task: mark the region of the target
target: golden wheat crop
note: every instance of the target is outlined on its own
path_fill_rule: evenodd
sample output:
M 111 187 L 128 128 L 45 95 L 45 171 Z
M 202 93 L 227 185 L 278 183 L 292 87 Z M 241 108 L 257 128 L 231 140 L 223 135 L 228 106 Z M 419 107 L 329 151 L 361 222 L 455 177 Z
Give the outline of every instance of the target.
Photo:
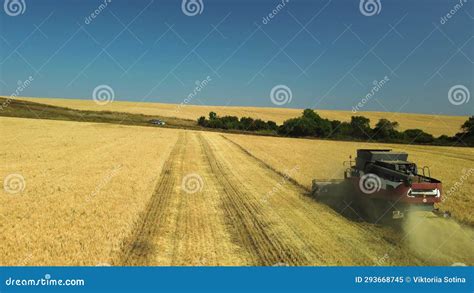
M 343 178 L 343 172 L 347 167 L 343 165 L 343 161 L 355 155 L 357 148 L 388 148 L 409 153 L 409 159 L 417 163 L 421 166 L 430 166 L 431 176 L 439 179 L 443 182 L 444 190 L 444 202 L 437 205 L 441 210 L 449 210 L 452 214 L 454 219 L 446 219 L 438 218 L 430 213 L 411 215 L 403 225 L 403 237 L 398 245 L 432 263 L 445 264 L 460 262 L 470 264 L 474 263 L 474 249 L 471 244 L 474 234 L 472 227 L 474 220 L 472 213 L 474 209 L 474 199 L 473 195 L 474 183 L 473 148 L 461 148 L 363 143 L 264 137 L 228 134 L 222 135 L 242 148 L 252 156 L 257 158 L 278 171 L 286 174 L 309 189 L 312 179 L 332 179 Z M 393 256 L 393 248 L 387 255 Z M 400 260 L 397 256 L 395 262 L 400 264 Z M 297 170 L 291 173 L 287 170 Z
M 66 107 L 83 110 L 90 110 L 101 111 L 105 110 L 145 114 L 150 115 L 157 115 L 165 117 L 174 117 L 185 119 L 195 120 L 201 116 L 208 116 L 209 112 L 213 111 L 222 116 L 227 115 L 231 115 L 241 117 L 249 117 L 275 121 L 280 124 L 284 121 L 288 119 L 301 116 L 302 109 L 276 108 L 250 107 L 206 106 L 169 104 L 157 103 L 131 102 L 123 102 L 115 101 L 106 105 L 99 105 L 90 100 L 68 99 L 32 98 L 21 98 L 27 100 L 52 105 Z M 385 118 L 390 120 L 399 122 L 401 130 L 417 128 L 421 129 L 436 136 L 444 134 L 452 136 L 460 131 L 460 127 L 468 118 L 464 116 L 430 115 L 420 114 L 398 113 L 370 112 L 359 112 L 355 115 L 350 111 L 322 110 L 316 110 L 322 117 L 330 119 L 336 119 L 342 121 L 350 121 L 351 116 L 356 115 L 363 115 L 370 119 L 373 127 L 380 118 Z
M 4 182 L 0 195 L 0 265 L 94 265 L 107 263 L 114 265 L 430 265 L 448 265 L 454 262 L 472 263 L 472 250 L 445 245 L 454 249 L 454 254 L 443 250 L 442 257 L 430 257 L 416 251 L 417 239 L 406 238 L 392 228 L 349 220 L 330 208 L 306 196 L 306 190 L 280 173 L 285 173 L 305 185 L 314 177 L 332 177 L 342 173 L 341 161 L 362 144 L 322 141 L 323 148 L 314 140 L 289 139 L 220 134 L 205 132 L 91 123 L 9 118 L 0 118 L 0 128 L 2 132 L 0 179 Z M 469 156 L 464 153 L 467 149 L 453 149 L 448 155 L 444 149 L 414 149 L 415 160 L 425 161 L 436 151 L 455 166 L 469 166 Z M 472 208 L 468 190 L 465 195 L 455 195 L 443 205 L 452 208 L 455 216 L 461 199 L 467 202 L 466 211 Z M 473 183 L 469 179 L 462 183 L 469 189 Z M 433 166 L 433 175 L 437 175 L 438 166 Z
M 355 157 L 357 148 L 387 148 L 400 151 L 406 151 L 409 155 L 409 160 L 413 161 L 420 166 L 430 166 L 431 176 L 442 181 L 446 197 L 445 201 L 438 206 L 442 209 L 451 211 L 456 219 L 470 224 L 474 224 L 472 213 L 474 209 L 474 199 L 473 195 L 474 185 L 474 171 L 473 160 L 474 148 L 469 148 L 388 144 L 333 141 L 250 136 L 242 135 L 224 134 L 258 157 L 261 158 L 279 170 L 284 170 L 298 165 L 301 171 L 294 174 L 296 180 L 309 188 L 311 184 L 311 180 L 317 178 L 321 179 L 342 178 L 344 169 L 343 162 L 349 160 L 349 156 Z
M 110 262 L 110 256 L 119 249 L 124 236 L 129 234 L 152 193 L 163 163 L 177 138 L 174 130 L 156 130 L 148 128 L 124 127 L 114 125 L 11 118 L 0 118 L 0 128 L 2 140 L 0 147 L 1 164 L 0 175 L 4 188 L 0 189 L 0 265 L 93 265 Z

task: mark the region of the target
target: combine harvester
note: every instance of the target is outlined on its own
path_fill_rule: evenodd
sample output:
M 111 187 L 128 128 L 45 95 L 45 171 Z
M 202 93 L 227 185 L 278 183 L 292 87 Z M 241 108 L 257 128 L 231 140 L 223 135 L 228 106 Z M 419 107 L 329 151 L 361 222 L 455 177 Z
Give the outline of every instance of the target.
M 348 166 L 344 173 L 344 179 L 338 180 L 313 180 L 312 189 L 312 194 L 317 200 L 341 207 L 350 207 L 357 214 L 369 221 L 377 223 L 389 219 L 401 219 L 407 216 L 407 212 L 418 211 L 432 211 L 437 215 L 441 214 L 438 209 L 434 209 L 434 204 L 442 201 L 442 183 L 438 180 L 430 177 L 430 171 L 428 167 L 421 168 L 421 174 L 416 164 L 408 161 L 408 154 L 403 152 L 394 152 L 389 149 L 358 149 L 356 161 L 349 160 L 343 163 Z M 442 216 L 449 217 L 449 212 L 445 212 Z

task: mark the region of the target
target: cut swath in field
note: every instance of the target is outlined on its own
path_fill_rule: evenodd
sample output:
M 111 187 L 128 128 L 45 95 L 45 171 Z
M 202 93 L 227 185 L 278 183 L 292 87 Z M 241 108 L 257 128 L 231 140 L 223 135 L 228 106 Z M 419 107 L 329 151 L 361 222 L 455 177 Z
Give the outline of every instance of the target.
M 268 218 L 262 212 L 261 203 L 248 196 L 248 192 L 231 171 L 231 170 L 217 159 L 207 140 L 200 135 L 200 142 L 212 171 L 219 182 L 222 186 L 225 196 L 223 204 L 227 220 L 227 224 L 231 229 L 237 242 L 252 254 L 256 261 L 253 265 L 274 265 L 280 263 L 284 263 L 290 265 L 304 264 L 308 261 L 290 244 L 282 242 L 276 232 L 272 231 L 271 226 L 268 222 Z
M 116 258 L 115 263 L 119 265 L 243 265 L 247 263 L 245 256 L 231 240 L 226 228 L 220 207 L 220 198 L 219 188 L 212 183 L 214 179 L 211 173 L 206 171 L 202 154 L 195 133 L 184 132 L 175 146 L 162 171 L 161 178 L 156 187 L 153 196 L 146 209 L 139 224 L 135 227 L 135 231 L 125 243 L 122 252 Z M 184 188 L 183 181 L 190 175 L 202 177 L 203 185 L 190 192 Z
M 182 160 L 183 153 L 186 142 L 184 135 L 181 133 L 169 157 L 163 166 L 158 184 L 146 209 L 144 214 L 130 240 L 125 246 L 124 252 L 118 264 L 127 265 L 149 265 L 150 263 L 152 254 L 157 250 L 153 238 L 160 234 L 166 221 L 165 217 L 167 216 L 166 210 L 169 209 L 170 198 L 173 194 L 173 190 L 176 184 L 176 173 Z

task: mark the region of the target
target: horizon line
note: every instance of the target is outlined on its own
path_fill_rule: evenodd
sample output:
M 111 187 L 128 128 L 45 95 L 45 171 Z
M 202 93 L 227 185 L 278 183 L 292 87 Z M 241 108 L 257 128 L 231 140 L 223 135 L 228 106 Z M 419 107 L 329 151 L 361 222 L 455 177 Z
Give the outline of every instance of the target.
M 154 104 L 177 105 L 181 105 L 183 104 L 187 106 L 202 107 L 242 108 L 257 108 L 264 109 L 287 110 L 298 110 L 311 109 L 315 111 L 321 110 L 323 111 L 346 112 L 351 112 L 355 117 L 357 113 L 392 113 L 412 115 L 438 116 L 461 117 L 469 117 L 474 116 L 469 114 L 465 115 L 456 115 L 433 113 L 405 112 L 396 112 L 377 110 L 367 110 L 354 112 L 349 109 L 337 109 L 315 108 L 302 108 L 280 107 L 257 106 L 247 105 L 210 105 L 204 104 L 176 103 L 149 101 L 119 100 L 115 99 L 111 103 L 116 102 L 121 103 L 123 102 L 140 104 L 138 103 Z M 92 98 L 59 97 L 26 96 L 16 96 L 12 99 L 48 99 L 69 100 L 73 100 L 88 101 L 93 102 Z M 8 95 L 0 95 L 0 97 L 8 98 Z

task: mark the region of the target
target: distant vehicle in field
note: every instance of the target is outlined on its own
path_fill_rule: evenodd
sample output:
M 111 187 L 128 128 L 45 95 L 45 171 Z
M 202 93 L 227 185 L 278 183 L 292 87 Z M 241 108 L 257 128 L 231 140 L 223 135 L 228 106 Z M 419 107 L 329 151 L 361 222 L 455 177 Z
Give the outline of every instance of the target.
M 433 211 L 438 212 L 433 205 L 442 201 L 442 182 L 431 177 L 428 167 L 418 168 L 416 164 L 408 161 L 408 154 L 403 152 L 394 152 L 388 149 L 358 149 L 356 161 L 348 161 L 349 166 L 344 173 L 344 179 L 338 180 L 313 180 L 312 195 L 319 199 L 322 199 L 340 194 L 344 195 L 344 200 L 347 204 L 353 205 L 355 209 L 361 212 L 370 221 L 377 222 L 385 218 L 398 219 L 404 218 L 410 211 L 417 210 Z M 444 215 L 449 217 L 449 212 Z
M 152 123 L 150 124 L 162 126 L 166 125 L 166 122 L 159 119 L 153 119 L 148 122 Z

